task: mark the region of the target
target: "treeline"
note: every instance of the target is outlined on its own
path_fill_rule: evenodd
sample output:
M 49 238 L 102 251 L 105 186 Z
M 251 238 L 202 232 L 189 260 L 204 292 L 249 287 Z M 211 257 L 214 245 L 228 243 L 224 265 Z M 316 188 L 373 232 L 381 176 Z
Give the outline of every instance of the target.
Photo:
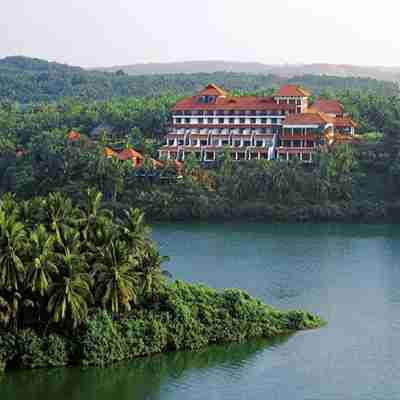
M 116 99 L 104 101 L 85 101 L 76 99 L 64 100 L 54 104 L 21 105 L 7 102 L 0 102 L 0 151 L 5 148 L 24 148 L 41 136 L 45 136 L 49 133 L 57 134 L 61 132 L 65 134 L 72 129 L 97 140 L 105 130 L 110 139 L 117 141 L 124 140 L 130 136 L 132 145 L 137 146 L 145 139 L 152 139 L 157 145 L 161 144 L 170 124 L 170 115 L 169 110 L 179 97 L 175 95 L 154 98 L 142 99 L 136 98 Z M 358 133 L 375 132 L 386 133 L 389 139 L 397 136 L 399 132 L 400 110 L 400 97 L 387 97 L 374 95 L 369 93 L 349 91 L 335 94 L 324 92 L 323 97 L 338 97 L 346 109 L 359 124 Z
M 319 153 L 312 165 L 302 165 L 297 162 L 261 161 L 233 162 L 229 156 L 229 152 L 223 153 L 215 164 L 204 169 L 193 157 L 186 158 L 182 172 L 182 178 L 178 178 L 178 171 L 174 162 L 163 162 L 162 166 L 155 167 L 149 160 L 152 156 L 151 147 L 144 147 L 145 162 L 141 168 L 133 168 L 131 161 L 121 161 L 115 157 L 105 158 L 104 149 L 109 143 L 105 135 L 97 142 L 89 142 L 85 139 L 70 143 L 62 130 L 38 135 L 20 152 L 4 149 L 0 159 L 0 193 L 13 192 L 19 199 L 29 199 L 36 196 L 44 196 L 53 191 L 63 192 L 80 202 L 79 193 L 87 187 L 93 187 L 104 193 L 104 202 L 118 214 L 122 209 L 134 206 L 143 210 L 149 218 L 161 220 L 182 220 L 220 218 L 229 219 L 240 217 L 270 220 L 350 220 L 399 218 L 399 205 L 400 159 L 393 152 L 398 153 L 399 146 L 382 147 L 380 151 L 356 151 L 348 146 L 337 146 Z M 129 137 L 123 146 L 130 147 Z
M 335 92 L 351 90 L 366 91 L 382 96 L 396 96 L 400 92 L 396 83 L 364 78 L 345 78 L 307 75 L 288 79 L 272 75 L 221 72 L 211 73 L 129 76 L 120 71 L 116 73 L 106 73 L 89 71 L 76 67 L 23 57 L 8 57 L 0 61 L 0 100 L 24 103 L 54 102 L 64 98 L 79 98 L 85 100 L 100 100 L 130 97 L 148 98 L 170 94 L 181 96 L 192 94 L 209 83 L 214 83 L 236 93 L 248 93 L 267 94 L 271 93 L 271 89 L 286 83 L 295 83 L 313 90 L 316 95 L 326 92 Z

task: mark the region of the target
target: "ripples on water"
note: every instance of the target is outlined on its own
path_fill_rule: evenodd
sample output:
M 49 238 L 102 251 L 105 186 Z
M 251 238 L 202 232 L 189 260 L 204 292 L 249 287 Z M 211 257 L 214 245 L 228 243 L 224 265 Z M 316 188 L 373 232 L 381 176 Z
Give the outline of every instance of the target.
M 322 400 L 345 399 L 368 400 L 400 400 L 400 347 L 399 343 L 400 331 L 400 228 L 396 226 L 343 225 L 183 224 L 154 226 L 154 237 L 161 244 L 163 253 L 172 256 L 169 268 L 175 278 L 204 283 L 217 288 L 240 287 L 270 304 L 286 309 L 302 307 L 322 315 L 330 323 L 325 328 L 271 341 L 259 340 L 244 344 L 213 346 L 198 353 L 186 352 L 166 354 L 119 364 L 103 369 L 88 369 L 72 368 L 44 371 L 16 371 L 5 375 L 0 382 L 0 399 L 61 400 L 93 399 L 100 400 L 114 398 L 120 400 L 149 399 L 177 399 L 198 400 L 243 399 Z

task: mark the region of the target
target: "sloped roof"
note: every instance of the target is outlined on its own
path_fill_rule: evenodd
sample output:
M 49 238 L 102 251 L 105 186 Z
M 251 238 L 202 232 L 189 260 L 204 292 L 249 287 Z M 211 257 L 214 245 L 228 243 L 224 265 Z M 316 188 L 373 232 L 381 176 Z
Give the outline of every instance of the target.
M 281 87 L 273 94 L 273 97 L 308 97 L 312 94 L 307 91 L 296 85 L 285 85 Z
M 71 130 L 68 135 L 68 140 L 71 141 L 75 141 L 79 140 L 81 136 L 79 132 L 72 130 Z
M 283 124 L 285 126 L 295 125 L 293 126 L 301 125 L 325 125 L 332 122 L 332 119 L 322 113 L 305 113 L 303 114 L 293 114 L 288 116 L 285 120 Z
M 127 148 L 129 149 L 125 149 L 119 153 L 118 154 L 118 159 L 125 161 L 130 160 L 136 158 L 143 159 L 143 156 L 132 148 Z
M 352 127 L 356 128 L 358 126 L 356 122 L 355 122 L 349 117 L 336 117 L 333 121 L 335 127 Z
M 343 114 L 344 110 L 343 107 L 339 101 L 335 100 L 329 100 L 317 99 L 310 108 L 310 110 L 313 110 L 317 112 L 323 112 L 329 114 Z
M 185 110 L 190 110 L 194 109 L 199 110 L 272 110 L 270 111 L 279 110 L 295 110 L 297 106 L 293 105 L 283 104 L 278 105 L 273 98 L 269 97 L 242 96 L 238 97 L 218 97 L 214 103 L 205 104 L 197 102 L 198 96 L 192 96 L 194 97 L 189 97 L 182 100 L 178 101 L 172 109 L 172 111 Z
M 226 91 L 214 84 L 209 84 L 200 92 L 199 92 L 198 96 L 224 96 L 224 97 L 228 95 Z

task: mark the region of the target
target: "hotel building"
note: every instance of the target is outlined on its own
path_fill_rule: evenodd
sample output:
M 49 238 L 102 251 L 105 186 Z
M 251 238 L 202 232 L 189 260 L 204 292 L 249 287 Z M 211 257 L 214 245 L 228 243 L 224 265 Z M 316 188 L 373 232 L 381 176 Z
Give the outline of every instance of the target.
M 171 111 L 172 123 L 170 131 L 166 136 L 166 143 L 160 150 L 160 157 L 184 161 L 186 156 L 191 153 L 201 162 L 211 162 L 216 160 L 220 152 L 227 148 L 234 160 L 277 159 L 289 160 L 297 158 L 305 162 L 311 162 L 313 154 L 320 146 L 333 144 L 338 141 L 347 141 L 352 139 L 356 125 L 349 117 L 344 114 L 343 108 L 337 101 L 325 100 L 317 100 L 310 107 L 309 102 L 310 93 L 295 85 L 284 85 L 270 97 L 240 97 L 232 96 L 217 86 L 211 84 L 195 95 L 177 102 Z

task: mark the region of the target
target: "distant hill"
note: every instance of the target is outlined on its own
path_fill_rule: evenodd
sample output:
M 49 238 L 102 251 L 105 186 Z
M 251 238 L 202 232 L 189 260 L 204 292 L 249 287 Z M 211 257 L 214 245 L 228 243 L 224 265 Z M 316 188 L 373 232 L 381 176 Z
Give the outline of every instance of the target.
M 15 101 L 23 103 L 52 102 L 65 98 L 78 98 L 86 100 L 101 100 L 114 98 L 135 97 L 141 98 L 167 95 L 182 96 L 192 94 L 209 83 L 214 83 L 223 87 L 229 91 L 258 94 L 270 93 L 272 89 L 287 83 L 297 84 L 312 90 L 316 95 L 326 92 L 335 92 L 347 90 L 359 90 L 385 96 L 399 95 L 398 85 L 392 81 L 377 80 L 369 78 L 340 77 L 315 74 L 281 76 L 277 74 L 263 73 L 254 71 L 245 73 L 235 71 L 229 72 L 173 73 L 134 75 L 125 74 L 117 66 L 114 72 L 88 71 L 82 68 L 43 60 L 24 57 L 8 57 L 0 60 L 0 101 Z
M 95 70 L 107 72 L 114 72 L 121 70 L 130 75 L 165 74 L 188 73 L 188 74 L 199 73 L 211 73 L 220 71 L 240 73 L 263 74 L 271 74 L 288 78 L 301 75 L 328 75 L 342 77 L 352 77 L 371 78 L 379 80 L 400 81 L 400 67 L 396 68 L 380 67 L 367 67 L 352 65 L 330 64 L 305 64 L 293 65 L 289 64 L 275 65 L 271 65 L 253 62 L 238 62 L 220 61 L 196 61 L 165 63 L 145 63 L 111 67 L 107 68 L 96 68 Z

